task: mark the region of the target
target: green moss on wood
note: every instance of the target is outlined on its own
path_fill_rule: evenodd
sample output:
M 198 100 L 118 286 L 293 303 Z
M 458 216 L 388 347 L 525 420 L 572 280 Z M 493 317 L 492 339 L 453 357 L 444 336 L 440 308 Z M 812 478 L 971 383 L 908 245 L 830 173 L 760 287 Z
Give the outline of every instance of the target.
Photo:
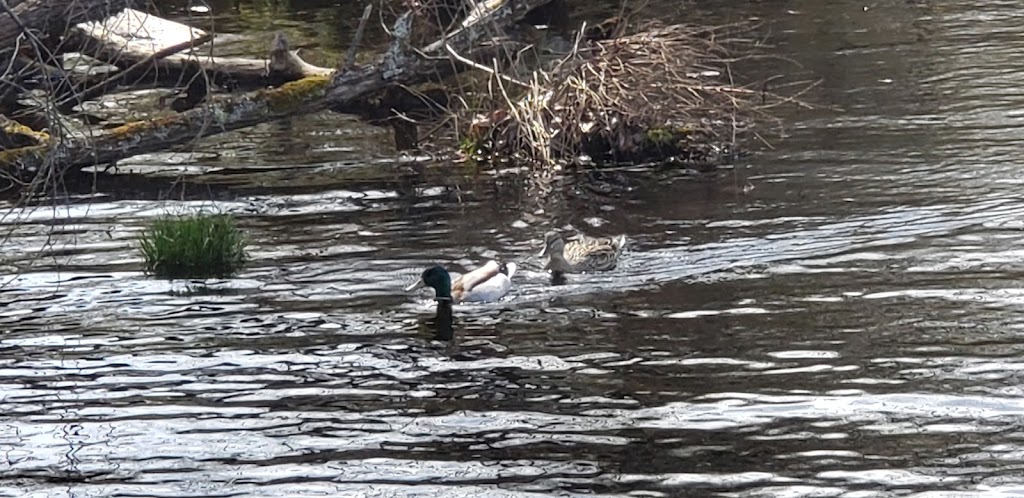
M 278 88 L 264 91 L 261 96 L 272 113 L 280 113 L 292 111 L 298 106 L 324 95 L 331 82 L 331 76 L 315 75 L 287 83 Z
M 96 152 L 103 153 L 114 147 L 122 150 L 129 145 L 131 140 L 153 139 L 162 135 L 164 129 L 169 136 L 193 126 L 193 119 L 212 119 L 215 124 L 233 124 L 238 121 L 251 122 L 261 118 L 294 113 L 304 105 L 322 98 L 330 87 L 332 75 L 316 75 L 287 83 L 278 88 L 260 92 L 250 99 L 230 100 L 191 112 L 126 123 L 107 131 L 99 142 L 104 143 Z M 49 157 L 50 147 L 45 144 L 27 146 L 0 152 L 0 169 L 18 171 L 26 167 L 40 167 Z M 36 134 L 49 140 L 45 134 Z M 90 149 L 85 149 L 86 154 L 90 153 Z
M 163 127 L 175 124 L 179 124 L 183 122 L 179 116 L 174 116 L 162 117 L 138 121 L 129 122 L 111 129 L 106 132 L 111 136 L 122 138 L 130 138 L 146 131 Z
M 0 167 L 5 168 L 17 168 L 27 163 L 36 164 L 46 159 L 49 152 L 47 145 L 37 145 L 8 150 L 0 150 Z
M 28 137 L 37 144 L 45 144 L 51 139 L 48 133 L 36 131 L 27 126 L 12 120 L 2 120 L 3 124 L 0 128 L 2 131 L 8 135 L 15 136 L 19 135 Z

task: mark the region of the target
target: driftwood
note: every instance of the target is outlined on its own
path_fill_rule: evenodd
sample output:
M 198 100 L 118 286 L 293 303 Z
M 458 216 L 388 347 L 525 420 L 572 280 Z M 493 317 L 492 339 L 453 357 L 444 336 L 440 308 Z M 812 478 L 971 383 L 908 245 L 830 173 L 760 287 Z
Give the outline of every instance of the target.
M 128 66 L 110 76 L 101 76 L 96 83 L 86 78 L 86 88 L 58 102 L 58 107 L 66 110 L 68 106 L 94 99 L 122 85 L 130 85 L 152 74 L 159 80 L 160 69 L 156 64 L 164 59 L 212 40 L 213 36 L 200 30 L 154 17 L 146 17 L 144 13 L 129 8 L 101 23 L 82 23 L 73 28 L 72 33 L 87 34 L 102 40 L 102 44 L 108 47 L 118 45 L 122 47 L 124 57 L 116 61 Z M 164 69 L 163 75 L 173 74 Z M 179 74 L 175 77 L 182 78 L 187 75 Z M 130 66 L 125 63 L 135 61 Z
M 102 20 L 80 23 L 73 26 L 69 32 L 72 37 L 80 36 L 90 39 L 98 40 L 103 50 L 112 54 L 107 60 L 113 64 L 133 64 L 155 53 L 166 49 L 171 46 L 192 43 L 200 44 L 210 36 L 203 30 L 168 20 L 137 10 L 128 8 Z
M 166 84 L 176 84 L 186 81 L 201 73 L 209 76 L 215 83 L 231 87 L 255 88 L 316 75 L 329 75 L 333 70 L 308 64 L 288 49 L 287 42 L 282 36 L 275 37 L 269 60 L 239 57 L 217 57 L 210 55 L 210 48 L 201 46 L 212 38 L 203 31 L 132 9 L 126 9 L 116 15 L 101 21 L 80 23 L 70 30 L 70 43 L 85 54 L 116 66 L 124 71 L 133 71 L 132 75 L 123 79 L 140 80 L 144 78 Z M 167 53 L 162 57 L 154 57 L 161 53 Z M 180 46 L 180 50 L 170 50 Z
M 408 46 L 413 32 L 413 12 L 408 12 L 399 17 L 391 31 L 393 40 L 388 50 L 377 64 L 327 76 L 314 75 L 284 85 L 278 89 L 262 90 L 208 104 L 174 116 L 123 125 L 98 136 L 87 138 L 69 138 L 46 145 L 33 146 L 0 152 L 0 168 L 14 179 L 23 178 L 46 168 L 60 172 L 115 161 L 143 153 L 161 150 L 188 143 L 196 138 L 244 128 L 272 120 L 329 109 L 346 112 L 360 109 L 367 98 L 390 87 L 417 84 L 441 78 L 459 69 L 448 56 L 449 52 L 469 54 L 477 42 L 493 33 L 490 23 L 506 26 L 522 18 L 534 8 L 546 4 L 550 0 L 486 0 L 491 9 L 421 50 Z

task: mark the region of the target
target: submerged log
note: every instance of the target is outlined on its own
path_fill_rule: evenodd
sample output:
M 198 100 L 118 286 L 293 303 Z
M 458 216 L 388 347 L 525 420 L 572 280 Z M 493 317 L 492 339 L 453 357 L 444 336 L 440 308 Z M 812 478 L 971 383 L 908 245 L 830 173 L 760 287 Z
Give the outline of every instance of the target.
M 482 15 L 422 50 L 407 47 L 411 31 L 412 15 L 407 13 L 400 17 L 392 29 L 393 44 L 378 64 L 328 76 L 314 75 L 284 85 L 278 89 L 263 90 L 213 103 L 173 116 L 123 125 L 89 140 L 71 139 L 51 146 L 41 145 L 0 152 L 0 169 L 21 178 L 48 167 L 63 171 L 112 162 L 139 154 L 186 144 L 198 138 L 247 127 L 276 119 L 328 109 L 345 112 L 359 112 L 365 99 L 393 85 L 413 85 L 447 76 L 460 69 L 444 54 L 451 52 L 470 53 L 476 42 L 490 35 L 489 23 L 507 25 L 522 18 L 535 7 L 545 4 L 548 0 L 486 0 L 491 7 L 486 15 Z

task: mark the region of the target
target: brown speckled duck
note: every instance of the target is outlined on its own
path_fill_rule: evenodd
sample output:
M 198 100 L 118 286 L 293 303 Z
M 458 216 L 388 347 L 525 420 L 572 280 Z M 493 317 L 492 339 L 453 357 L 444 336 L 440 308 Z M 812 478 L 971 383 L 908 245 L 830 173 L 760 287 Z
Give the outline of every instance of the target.
M 614 237 L 589 237 L 581 234 L 575 239 L 565 242 L 560 234 L 554 231 L 550 231 L 545 235 L 544 246 L 540 254 L 541 257 L 548 257 L 548 262 L 545 268 L 551 270 L 553 274 L 605 271 L 614 268 L 622 251 L 626 244 L 626 235 L 621 235 Z

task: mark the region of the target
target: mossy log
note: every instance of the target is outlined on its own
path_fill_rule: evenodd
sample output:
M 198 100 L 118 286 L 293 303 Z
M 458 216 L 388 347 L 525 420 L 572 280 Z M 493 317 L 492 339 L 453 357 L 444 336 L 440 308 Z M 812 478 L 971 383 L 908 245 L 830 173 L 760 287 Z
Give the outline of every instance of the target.
M 38 132 L 22 124 L 8 118 L 0 114 L 0 150 L 8 150 L 20 147 L 33 146 L 47 143 L 49 140 L 49 135 L 43 132 Z
M 50 145 L 45 144 L 0 151 L 0 169 L 14 176 L 24 178 L 47 166 L 56 167 L 63 171 L 79 169 L 90 165 L 103 164 L 143 153 L 164 149 L 186 143 L 196 138 L 247 127 L 290 115 L 313 111 L 323 107 L 323 99 L 331 80 L 322 76 L 314 76 L 286 84 L 279 88 L 259 91 L 237 98 L 227 99 L 219 103 L 199 107 L 184 113 L 150 120 L 133 122 L 108 130 L 101 135 L 91 137 L 87 140 L 73 139 Z
M 201 137 L 239 129 L 290 116 L 307 114 L 326 109 L 343 112 L 359 113 L 365 99 L 393 85 L 414 85 L 445 77 L 458 69 L 445 55 L 449 50 L 469 54 L 477 42 L 493 33 L 490 24 L 508 25 L 521 19 L 529 12 L 550 0 L 482 0 L 492 7 L 488 14 L 475 19 L 422 50 L 409 49 L 408 42 L 412 26 L 412 13 L 403 14 L 392 29 L 393 43 L 379 63 L 337 74 L 310 76 L 275 89 L 257 91 L 207 104 L 174 116 L 126 124 L 86 140 L 72 139 L 0 152 L 0 171 L 23 179 L 43 170 L 64 172 L 98 164 L 104 164 L 137 155 L 182 145 Z

